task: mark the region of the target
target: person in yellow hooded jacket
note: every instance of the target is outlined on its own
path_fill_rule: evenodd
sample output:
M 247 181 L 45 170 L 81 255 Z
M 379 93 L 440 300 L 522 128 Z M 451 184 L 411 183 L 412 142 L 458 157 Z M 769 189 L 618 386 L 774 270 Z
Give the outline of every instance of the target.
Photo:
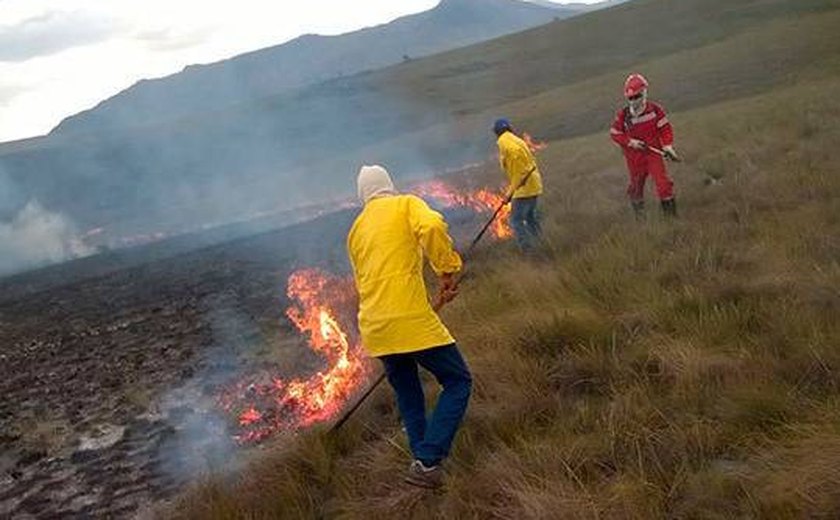
M 512 194 L 510 223 L 519 246 L 523 251 L 532 251 L 541 236 L 541 228 L 538 210 L 538 199 L 543 193 L 542 178 L 536 160 L 527 143 L 515 134 L 508 119 L 499 119 L 494 124 L 493 131 L 497 137 L 500 165 L 508 178 L 509 184 L 507 191 L 508 197 Z
M 393 387 L 414 460 L 409 467 L 406 482 L 431 489 L 442 485 L 442 462 L 448 455 L 455 436 L 464 416 L 471 391 L 471 374 L 452 336 L 430 304 L 423 275 L 425 258 L 439 278 L 440 290 L 438 297 L 445 303 L 457 294 L 455 275 L 462 269 L 462 260 L 455 250 L 444 218 L 416 196 L 398 194 L 387 171 L 382 166 L 363 166 L 357 180 L 359 198 L 365 205 L 348 234 L 347 248 L 359 297 L 358 321 L 362 342 L 367 352 L 382 361 L 389 383 Z M 426 415 L 425 398 L 418 372 L 418 365 L 431 372 L 443 389 L 429 420 Z

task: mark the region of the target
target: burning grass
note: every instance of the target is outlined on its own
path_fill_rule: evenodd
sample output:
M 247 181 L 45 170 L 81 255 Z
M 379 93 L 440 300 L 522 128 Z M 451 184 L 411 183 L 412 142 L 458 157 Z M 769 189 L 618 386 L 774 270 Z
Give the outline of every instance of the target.
M 472 263 L 473 279 L 444 315 L 463 348 L 475 375 L 475 396 L 450 462 L 448 488 L 440 494 L 424 494 L 399 484 L 408 458 L 392 442 L 405 447 L 389 390 L 383 388 L 338 436 L 312 432 L 268 455 L 242 475 L 238 484 L 210 480 L 182 498 L 173 513 L 190 518 L 335 517 L 502 518 L 833 517 L 838 509 L 840 396 L 840 263 L 840 207 L 838 82 L 834 79 L 673 117 L 687 162 L 675 168 L 683 217 L 675 223 L 663 222 L 653 210 L 644 224 L 631 223 L 622 193 L 624 171 L 602 135 L 552 145 L 544 158 L 551 260 L 525 261 L 502 248 L 485 248 Z M 713 172 L 718 183 L 705 182 Z
M 287 309 L 286 316 L 307 339 L 308 346 L 323 358 L 324 369 L 310 376 L 287 381 L 270 372 L 246 375 L 228 386 L 217 399 L 219 407 L 234 420 L 237 431 L 233 438 L 240 444 L 258 443 L 282 433 L 295 433 L 314 425 L 332 422 L 367 382 L 370 369 L 355 331 L 355 313 L 345 312 L 355 306 L 355 290 L 352 279 L 327 274 L 317 269 L 301 269 L 288 276 L 287 297 L 296 303 Z M 484 189 L 469 192 L 459 191 L 442 181 L 430 181 L 414 187 L 411 191 L 446 208 L 465 207 L 480 213 L 493 213 L 504 204 L 504 197 Z M 502 241 L 513 235 L 508 222 L 510 208 L 508 203 L 499 213 L 501 217 L 491 227 L 491 234 Z
M 445 182 L 440 180 L 425 182 L 413 187 L 410 191 L 422 198 L 433 201 L 443 208 L 461 207 L 492 216 L 501 207 L 505 200 L 504 195 L 485 189 L 466 191 L 457 190 Z M 513 233 L 509 223 L 511 208 L 510 204 L 506 204 L 500 210 L 497 218 L 493 222 L 490 227 L 491 234 L 498 239 L 505 240 L 512 237 Z
M 239 429 L 234 439 L 243 444 L 262 441 L 276 434 L 293 432 L 335 418 L 366 379 L 369 368 L 358 340 L 352 333 L 353 324 L 344 322 L 338 310 L 350 307 L 355 295 L 351 280 L 330 275 L 315 269 L 304 269 L 292 273 L 288 280 L 287 296 L 295 303 L 287 310 L 286 315 L 299 331 L 307 337 L 309 346 L 323 357 L 325 368 L 309 377 L 286 381 L 270 373 L 246 376 L 228 388 L 219 398 L 219 407 L 236 417 Z

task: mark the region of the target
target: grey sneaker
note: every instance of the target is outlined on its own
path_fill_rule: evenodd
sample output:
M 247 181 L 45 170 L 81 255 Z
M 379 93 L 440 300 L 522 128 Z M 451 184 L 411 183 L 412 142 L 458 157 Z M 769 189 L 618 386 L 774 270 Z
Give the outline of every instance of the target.
M 405 480 L 409 484 L 420 487 L 430 489 L 436 489 L 442 487 L 443 483 L 443 470 L 440 465 L 428 467 L 423 464 L 420 460 L 415 460 L 409 467 Z

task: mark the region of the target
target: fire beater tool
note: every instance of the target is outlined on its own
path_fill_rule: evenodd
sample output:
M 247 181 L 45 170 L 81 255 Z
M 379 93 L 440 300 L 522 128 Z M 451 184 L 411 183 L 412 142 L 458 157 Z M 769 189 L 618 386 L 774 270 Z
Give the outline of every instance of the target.
M 504 207 L 511 203 L 514 193 L 519 189 L 524 186 L 532 174 L 537 170 L 535 166 L 524 176 L 515 189 L 511 190 L 487 222 L 472 241 L 463 256 L 464 259 L 468 258 L 487 231 L 500 214 Z M 340 429 L 370 396 L 382 382 L 386 377 L 384 370 L 350 409 L 348 409 L 340 419 L 331 427 L 330 431 L 334 432 Z M 438 297 L 432 307 L 435 312 L 439 311 L 447 302 L 444 298 Z M 457 288 L 464 277 L 464 270 L 455 279 L 454 287 Z
M 667 153 L 663 150 L 646 144 L 646 149 L 670 161 L 678 163 L 682 162 L 682 159 L 678 156 Z

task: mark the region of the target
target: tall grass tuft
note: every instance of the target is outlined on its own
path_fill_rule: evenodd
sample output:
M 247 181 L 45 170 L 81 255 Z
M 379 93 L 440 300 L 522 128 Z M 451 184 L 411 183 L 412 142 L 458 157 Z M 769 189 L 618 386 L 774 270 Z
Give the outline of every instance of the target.
M 836 110 L 840 81 L 832 79 L 672 116 L 687 163 L 672 168 L 678 187 L 681 219 L 665 222 L 652 204 L 646 221 L 635 223 L 618 188 L 626 181 L 620 166 L 603 170 L 603 154 L 615 153 L 600 135 L 552 144 L 543 158 L 549 191 L 544 200 L 550 259 L 525 260 L 506 248 L 489 244 L 473 263 L 461 297 L 444 311 L 444 318 L 458 338 L 475 373 L 475 395 L 449 464 L 447 489 L 434 494 L 409 488 L 399 482 L 408 459 L 389 389 L 382 389 L 337 437 L 313 432 L 266 453 L 235 478 L 212 478 L 179 499 L 170 513 L 183 518 L 286 518 L 299 517 L 394 518 L 623 518 L 836 517 L 840 508 L 840 165 L 840 125 Z

